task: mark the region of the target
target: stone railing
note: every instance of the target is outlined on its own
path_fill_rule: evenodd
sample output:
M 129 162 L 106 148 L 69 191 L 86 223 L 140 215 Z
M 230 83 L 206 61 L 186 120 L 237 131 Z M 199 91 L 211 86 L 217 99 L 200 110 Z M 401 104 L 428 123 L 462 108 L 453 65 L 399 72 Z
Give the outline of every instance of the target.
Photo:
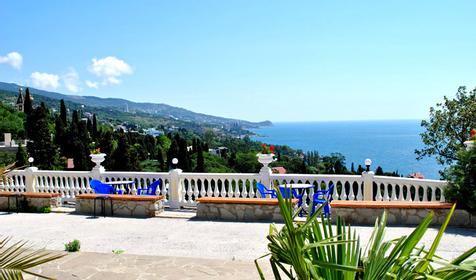
M 173 169 L 169 172 L 158 173 L 150 172 L 110 172 L 96 166 L 92 171 L 59 171 L 39 170 L 34 167 L 12 171 L 4 182 L 0 184 L 0 190 L 38 192 L 59 193 L 64 201 L 74 200 L 76 195 L 93 192 L 89 185 L 90 179 L 97 179 L 104 182 L 117 181 L 134 181 L 129 191 L 134 194 L 138 188 L 146 187 L 154 181 L 161 180 L 157 191 L 157 195 L 164 195 L 166 205 L 174 208 L 190 206 L 195 206 L 197 198 L 206 196 L 251 198 L 260 197 L 256 189 L 256 182 L 260 182 L 268 186 L 276 184 L 303 183 L 313 184 L 313 188 L 306 189 L 303 193 L 304 208 L 308 208 L 315 191 L 328 188 L 334 186 L 332 196 L 334 200 L 420 201 L 444 201 L 444 189 L 446 185 L 445 181 L 380 176 L 376 176 L 371 172 L 365 172 L 361 175 L 289 174 L 272 174 L 270 169 L 264 166 L 259 173 L 242 174 L 238 173 L 186 173 L 178 169 Z

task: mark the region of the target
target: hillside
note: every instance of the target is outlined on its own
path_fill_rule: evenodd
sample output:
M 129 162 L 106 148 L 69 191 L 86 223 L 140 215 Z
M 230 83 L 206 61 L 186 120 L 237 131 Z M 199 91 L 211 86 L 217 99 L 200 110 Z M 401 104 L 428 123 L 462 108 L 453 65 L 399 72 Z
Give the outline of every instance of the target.
M 223 126 L 238 126 L 244 129 L 253 128 L 272 124 L 268 121 L 260 122 L 251 122 L 242 120 L 213 116 L 194 112 L 185 109 L 164 104 L 150 103 L 140 103 L 118 98 L 103 98 L 92 96 L 69 95 L 41 90 L 29 87 L 33 96 L 40 96 L 56 100 L 63 99 L 70 102 L 100 109 L 101 108 L 121 112 L 159 117 L 167 119 L 174 119 L 178 121 L 195 123 L 200 125 Z M 17 94 L 20 86 L 16 84 L 0 82 L 0 90 L 12 93 Z

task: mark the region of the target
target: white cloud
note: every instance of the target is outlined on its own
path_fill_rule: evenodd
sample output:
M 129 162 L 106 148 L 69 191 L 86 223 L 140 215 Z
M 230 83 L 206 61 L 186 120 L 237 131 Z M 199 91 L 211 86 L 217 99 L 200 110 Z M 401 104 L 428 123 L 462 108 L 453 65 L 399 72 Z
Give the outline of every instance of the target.
M 11 52 L 4 56 L 0 56 L 0 64 L 4 63 L 7 64 L 11 65 L 14 68 L 19 70 L 21 68 L 23 60 L 23 58 L 21 54 L 17 52 Z
M 132 67 L 124 61 L 113 56 L 109 56 L 104 58 L 99 59 L 93 58 L 92 63 L 89 68 L 90 72 L 103 79 L 102 82 L 103 85 L 113 84 L 117 84 L 121 83 L 120 76 L 125 75 L 132 74 L 133 72 Z
M 85 81 L 87 87 L 92 88 L 98 89 L 98 84 L 97 82 L 93 82 L 88 80 Z
M 44 89 L 57 89 L 59 86 L 59 79 L 60 79 L 58 75 L 46 73 L 37 72 L 33 72 L 30 77 L 31 77 L 33 85 L 36 87 Z
M 79 76 L 75 69 L 74 68 L 70 68 L 69 72 L 61 77 L 65 88 L 70 92 L 75 93 L 79 93 L 77 92 L 81 91 L 80 85 Z

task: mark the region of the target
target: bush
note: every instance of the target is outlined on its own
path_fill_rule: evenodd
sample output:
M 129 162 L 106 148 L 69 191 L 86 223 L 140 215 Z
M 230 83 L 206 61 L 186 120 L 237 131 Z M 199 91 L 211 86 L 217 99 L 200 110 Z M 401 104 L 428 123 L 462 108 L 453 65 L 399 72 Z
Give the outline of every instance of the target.
M 76 252 L 80 250 L 80 241 L 76 239 L 72 241 L 63 245 L 65 245 L 65 251 L 72 252 Z
M 456 164 L 448 169 L 445 173 L 445 178 L 449 183 L 445 191 L 445 197 L 451 202 L 457 202 L 458 208 L 466 209 L 472 212 L 476 212 L 476 147 L 468 151 L 466 150 L 461 150 L 457 155 L 458 160 Z
M 50 206 L 45 206 L 41 207 L 38 211 L 38 212 L 43 213 L 51 213 L 51 211 L 52 211 Z

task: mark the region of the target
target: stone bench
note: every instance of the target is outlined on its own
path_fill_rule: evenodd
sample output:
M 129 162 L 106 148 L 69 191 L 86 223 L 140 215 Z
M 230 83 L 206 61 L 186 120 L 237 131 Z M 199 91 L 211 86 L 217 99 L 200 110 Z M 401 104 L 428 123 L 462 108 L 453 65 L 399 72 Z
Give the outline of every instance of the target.
M 196 199 L 198 203 L 197 208 L 197 218 L 211 220 L 247 221 L 267 221 L 282 222 L 283 220 L 278 203 L 278 199 L 266 198 L 237 198 L 215 197 L 204 197 Z M 298 199 L 293 199 L 293 204 L 295 208 L 297 206 Z
M 94 214 L 94 201 L 96 198 L 96 214 L 101 214 L 102 207 L 101 204 L 100 197 L 108 197 L 105 200 L 105 214 L 109 215 L 113 214 L 113 216 L 134 217 L 155 217 L 164 210 L 163 196 L 136 195 L 90 194 L 81 194 L 76 196 L 76 212 L 83 214 Z M 112 207 L 112 213 L 110 212 Z
M 381 216 L 383 210 L 387 210 L 388 216 L 387 223 L 391 225 L 417 225 L 432 211 L 434 212 L 433 225 L 441 225 L 445 219 L 453 205 L 452 203 L 428 202 L 387 201 L 331 201 L 331 216 L 341 216 L 348 223 L 355 225 L 373 225 L 376 218 Z M 476 227 L 476 219 L 469 214 L 466 210 L 456 209 L 450 221 L 450 225 L 455 226 Z
M 60 194 L 52 193 L 26 192 L 0 192 L 0 211 L 14 210 L 24 210 L 30 212 L 34 212 L 39 211 L 48 207 L 53 208 L 59 207 L 61 203 Z M 20 209 L 17 209 L 17 200 L 19 205 L 18 205 Z

